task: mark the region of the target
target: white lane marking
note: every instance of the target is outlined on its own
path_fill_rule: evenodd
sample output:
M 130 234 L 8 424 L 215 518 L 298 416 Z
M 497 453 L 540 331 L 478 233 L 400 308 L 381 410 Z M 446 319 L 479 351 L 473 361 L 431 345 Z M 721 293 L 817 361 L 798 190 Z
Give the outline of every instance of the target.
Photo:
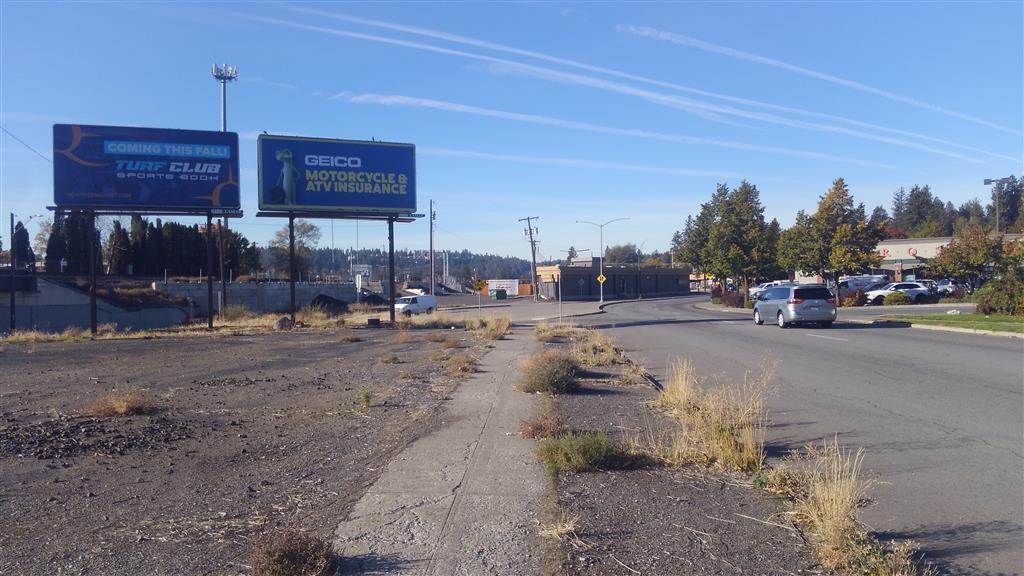
M 819 335 L 815 334 L 805 334 L 806 336 L 819 338 L 839 341 L 848 342 L 850 341 L 847 339 L 835 337 Z
M 538 317 L 536 318 L 531 318 L 530 321 L 540 321 L 546 320 L 550 319 L 547 317 Z

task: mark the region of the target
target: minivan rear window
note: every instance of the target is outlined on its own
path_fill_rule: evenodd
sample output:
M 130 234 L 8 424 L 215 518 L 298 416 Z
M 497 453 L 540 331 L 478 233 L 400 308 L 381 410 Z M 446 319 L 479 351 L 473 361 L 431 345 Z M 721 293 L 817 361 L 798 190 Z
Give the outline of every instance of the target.
M 825 300 L 833 297 L 832 293 L 826 288 L 821 287 L 817 288 L 800 288 L 796 289 L 794 294 L 795 298 L 807 300 Z

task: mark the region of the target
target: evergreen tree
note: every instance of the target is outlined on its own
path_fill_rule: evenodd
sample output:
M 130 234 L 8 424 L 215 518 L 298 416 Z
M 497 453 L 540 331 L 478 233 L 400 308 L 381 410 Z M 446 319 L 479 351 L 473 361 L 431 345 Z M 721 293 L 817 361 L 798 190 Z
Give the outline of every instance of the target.
M 131 216 L 130 233 L 130 257 L 131 269 L 130 274 L 135 275 L 142 275 L 146 274 L 145 267 L 146 256 L 145 252 L 146 232 L 146 223 L 139 214 Z
M 122 275 L 126 273 L 130 257 L 130 243 L 128 234 L 123 228 L 118 220 L 114 220 L 108 240 L 106 249 L 107 255 L 108 273 L 118 275 Z
M 53 223 L 50 228 L 50 232 L 46 247 L 45 265 L 45 269 L 48 274 L 55 274 L 61 272 L 61 260 L 66 258 L 66 239 L 64 236 L 64 220 L 62 215 L 59 211 L 55 213 Z
M 867 221 L 863 204 L 856 206 L 843 178 L 834 181 L 831 189 L 820 199 L 817 212 L 802 222 L 797 222 L 804 227 L 793 234 L 802 233 L 809 235 L 810 241 L 805 241 L 800 238 L 786 237 L 784 254 L 786 263 L 805 273 L 820 275 L 838 282 L 840 275 L 862 271 L 877 266 L 881 260 L 876 250 L 877 244 L 882 237 L 882 230 Z M 836 295 L 841 302 L 841 294 Z

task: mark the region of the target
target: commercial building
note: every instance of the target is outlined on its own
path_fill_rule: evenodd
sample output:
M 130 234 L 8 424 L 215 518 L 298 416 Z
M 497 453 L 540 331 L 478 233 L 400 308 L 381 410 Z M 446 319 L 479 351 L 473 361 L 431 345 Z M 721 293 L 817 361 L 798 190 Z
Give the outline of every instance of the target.
M 666 268 L 606 264 L 603 268 L 604 280 L 604 299 L 626 299 L 689 294 L 690 290 L 690 267 Z M 597 278 L 601 273 L 600 258 L 577 258 L 568 263 L 551 266 L 538 266 L 539 292 L 542 297 L 554 300 L 559 298 L 559 285 L 561 285 L 561 299 L 566 300 L 597 300 L 600 296 L 601 288 Z

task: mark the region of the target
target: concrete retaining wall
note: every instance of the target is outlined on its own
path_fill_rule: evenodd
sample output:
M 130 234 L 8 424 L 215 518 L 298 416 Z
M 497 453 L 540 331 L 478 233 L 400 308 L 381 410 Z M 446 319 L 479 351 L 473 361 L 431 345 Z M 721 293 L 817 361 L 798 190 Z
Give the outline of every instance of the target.
M 88 328 L 90 324 L 89 299 L 86 293 L 39 278 L 36 292 L 17 292 L 15 296 L 15 321 L 17 329 L 33 329 L 59 332 L 71 326 Z M 121 329 L 144 330 L 163 328 L 179 324 L 189 319 L 187 310 L 175 307 L 151 307 L 132 310 L 122 308 L 100 300 L 97 304 L 98 324 L 113 323 Z M 7 332 L 10 328 L 9 292 L 0 293 L 0 331 Z
M 251 283 L 228 283 L 228 304 L 242 306 L 256 313 L 276 313 L 289 311 L 289 284 L 284 282 Z M 323 295 L 350 303 L 355 302 L 356 292 L 354 283 L 323 283 L 297 282 L 296 287 L 296 307 L 300 308 L 310 305 L 316 296 Z M 153 287 L 164 292 L 189 299 L 194 304 L 195 314 L 199 316 L 207 316 L 207 285 L 203 283 L 190 284 L 156 282 Z M 218 281 L 214 286 L 214 306 L 216 310 L 222 285 Z

